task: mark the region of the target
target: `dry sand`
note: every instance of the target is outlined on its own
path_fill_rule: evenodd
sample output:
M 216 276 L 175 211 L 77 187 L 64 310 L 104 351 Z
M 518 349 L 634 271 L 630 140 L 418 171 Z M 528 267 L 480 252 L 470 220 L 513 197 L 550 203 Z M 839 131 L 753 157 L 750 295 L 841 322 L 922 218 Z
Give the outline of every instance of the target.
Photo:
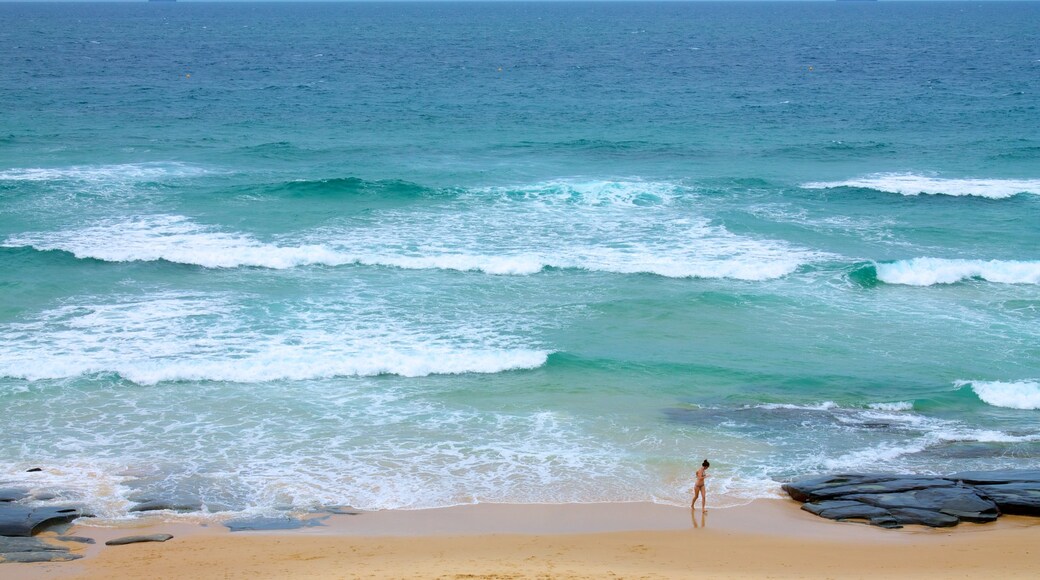
M 966 524 L 942 530 L 913 527 L 902 530 L 884 530 L 859 524 L 829 522 L 800 511 L 795 501 L 764 500 L 738 508 L 712 510 L 705 516 L 687 509 L 648 504 L 544 505 L 476 505 L 433 510 L 373 512 L 355 516 L 336 516 L 325 520 L 325 526 L 278 532 L 227 532 L 224 526 L 162 523 L 130 529 L 78 526 L 69 532 L 94 537 L 99 543 L 76 548 L 87 557 L 75 562 L 48 564 L 5 564 L 0 570 L 2 578 L 152 579 L 353 578 L 939 578 L 1035 578 L 1040 576 L 1040 519 L 1005 517 L 993 524 Z M 127 535 L 159 532 L 175 534 L 169 542 L 107 547 L 104 540 Z

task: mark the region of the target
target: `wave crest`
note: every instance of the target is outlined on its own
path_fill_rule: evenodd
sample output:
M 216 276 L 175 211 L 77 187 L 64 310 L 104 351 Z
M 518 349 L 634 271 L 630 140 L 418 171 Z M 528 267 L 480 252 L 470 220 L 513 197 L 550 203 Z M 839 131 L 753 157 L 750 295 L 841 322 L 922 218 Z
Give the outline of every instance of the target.
M 332 230 L 310 235 L 321 243 L 265 243 L 245 233 L 229 233 L 193 222 L 184 216 L 159 215 L 124 221 L 112 221 L 79 230 L 10 235 L 1 245 L 8 247 L 30 247 L 42 251 L 66 251 L 81 259 L 94 259 L 108 262 L 163 261 L 212 268 L 257 267 L 279 269 L 316 265 L 337 266 L 352 264 L 413 269 L 439 269 L 505 275 L 531 275 L 548 268 L 571 269 L 624 274 L 651 274 L 676 278 L 726 278 L 744 280 L 768 280 L 788 275 L 814 256 L 810 252 L 789 247 L 782 243 L 741 238 L 719 227 L 698 222 L 674 226 L 689 238 L 686 246 L 654 240 L 636 239 L 609 247 L 590 240 L 561 238 L 539 248 L 533 232 L 519 243 L 511 239 L 462 238 L 448 247 L 423 238 L 440 239 L 440 230 L 426 231 L 416 223 L 398 224 L 393 220 L 375 230 Z M 507 236 L 495 227 L 496 236 Z M 489 248 L 495 253 L 479 251 Z
M 211 381 L 242 383 L 259 383 L 284 380 L 294 381 L 348 377 L 395 375 L 412 378 L 434 375 L 491 374 L 509 371 L 533 369 L 545 365 L 549 352 L 530 350 L 474 350 L 460 351 L 433 349 L 416 352 L 388 350 L 343 357 L 341 353 L 302 353 L 284 349 L 249 357 L 223 360 L 184 360 L 172 361 L 152 360 L 99 362 L 89 357 L 54 357 L 41 365 L 39 360 L 31 367 L 0 366 L 0 376 L 30 381 L 69 378 L 95 374 L 112 373 L 139 385 L 153 385 L 164 382 Z
M 801 187 L 808 189 L 861 188 L 910 196 L 921 195 L 974 196 L 995 199 L 1009 198 L 1021 193 L 1040 194 L 1040 179 L 950 179 L 924 176 L 906 173 L 888 173 L 841 181 L 803 183 Z
M 1040 261 L 973 260 L 929 258 L 920 257 L 908 260 L 902 260 L 889 263 L 879 263 L 875 265 L 877 278 L 884 283 L 918 286 L 927 286 L 939 284 L 951 284 L 975 278 L 979 278 L 990 282 L 1010 284 L 1040 284 Z
M 1029 410 L 1040 409 L 1040 382 L 1034 381 L 1001 382 L 997 381 L 959 381 L 955 383 L 958 388 L 970 385 L 972 390 L 984 403 L 994 406 L 1014 409 Z

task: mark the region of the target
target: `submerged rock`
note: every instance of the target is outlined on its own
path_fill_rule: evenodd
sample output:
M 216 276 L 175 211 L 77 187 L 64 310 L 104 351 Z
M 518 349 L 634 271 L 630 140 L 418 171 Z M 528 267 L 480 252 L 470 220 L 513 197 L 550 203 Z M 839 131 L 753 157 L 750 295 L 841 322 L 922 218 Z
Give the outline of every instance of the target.
M 350 516 L 360 515 L 360 511 L 348 506 L 326 506 L 317 510 L 320 512 L 336 515 L 352 515 Z
M 166 510 L 182 512 L 187 512 L 200 511 L 203 506 L 201 501 L 192 499 L 182 500 L 151 500 L 142 502 L 130 508 L 129 512 L 137 512 Z
M 325 518 L 315 518 L 303 520 L 286 516 L 278 517 L 273 517 L 257 516 L 259 517 L 231 519 L 223 523 L 231 532 L 246 531 L 258 531 L 277 530 L 296 529 L 306 527 L 311 527 L 325 525 L 322 523 Z
M 0 488 L 0 502 L 15 502 L 27 498 L 29 495 L 29 489 L 21 488 L 7 487 L 9 488 Z
M 1040 486 L 1040 470 L 1000 470 L 996 471 L 973 471 L 954 473 L 946 478 L 972 485 L 987 485 L 1018 482 L 1028 483 L 1033 483 Z

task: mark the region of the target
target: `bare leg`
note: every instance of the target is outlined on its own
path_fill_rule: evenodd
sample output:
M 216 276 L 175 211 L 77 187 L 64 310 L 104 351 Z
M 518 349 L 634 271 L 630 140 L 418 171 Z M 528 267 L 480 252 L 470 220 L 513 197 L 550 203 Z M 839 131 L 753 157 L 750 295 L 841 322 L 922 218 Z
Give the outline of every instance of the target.
M 695 504 L 701 492 L 701 488 L 699 487 L 695 487 L 694 489 L 694 493 L 693 498 L 691 502 L 691 509 L 695 509 Z

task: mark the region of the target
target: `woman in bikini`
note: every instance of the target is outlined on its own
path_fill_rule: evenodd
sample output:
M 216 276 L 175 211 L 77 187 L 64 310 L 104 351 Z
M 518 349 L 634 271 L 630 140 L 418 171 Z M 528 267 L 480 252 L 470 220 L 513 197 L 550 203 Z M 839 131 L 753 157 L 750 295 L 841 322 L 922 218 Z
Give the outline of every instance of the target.
M 696 480 L 693 492 L 693 499 L 691 503 L 691 509 L 694 509 L 698 497 L 702 500 L 702 512 L 706 512 L 706 503 L 705 480 L 707 476 L 706 470 L 711 466 L 706 458 L 702 464 L 701 468 L 696 471 Z

